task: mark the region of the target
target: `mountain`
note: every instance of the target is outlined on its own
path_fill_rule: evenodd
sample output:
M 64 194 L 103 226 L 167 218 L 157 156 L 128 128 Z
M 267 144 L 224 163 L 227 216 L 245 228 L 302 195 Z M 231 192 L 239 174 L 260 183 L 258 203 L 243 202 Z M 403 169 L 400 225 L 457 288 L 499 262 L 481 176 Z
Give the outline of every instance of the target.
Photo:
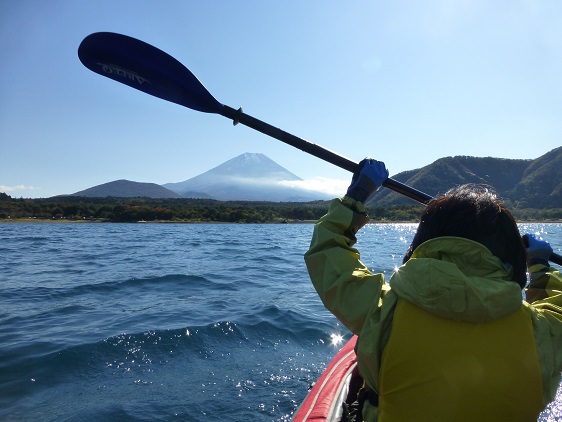
M 424 167 L 400 173 L 391 177 L 435 197 L 460 184 L 471 183 L 487 184 L 493 187 L 510 208 L 562 208 L 562 146 L 534 159 L 508 159 L 488 157 L 483 158 L 467 156 L 444 157 Z M 151 183 L 141 183 L 124 180 L 114 181 L 75 193 L 73 196 L 104 197 L 195 198 L 207 198 L 220 200 L 288 202 L 304 202 L 330 199 L 333 195 L 297 188 L 302 179 L 279 165 L 263 154 L 246 153 L 232 159 L 200 175 L 179 183 L 168 183 L 162 186 Z M 411 200 L 388 189 L 380 189 L 368 203 L 386 206 L 412 202 Z
M 442 158 L 427 166 L 421 168 L 400 173 L 392 177 L 397 180 L 433 196 L 442 194 L 452 187 L 467 183 L 490 184 L 509 206 L 523 208 L 562 208 L 562 147 L 559 147 L 536 159 L 531 160 L 494 158 L 490 157 L 483 158 L 464 156 L 447 157 Z M 387 189 L 380 189 L 368 202 L 386 205 L 405 203 L 411 200 Z
M 531 162 L 524 172 L 521 180 L 517 185 L 507 192 L 508 195 L 517 206 L 523 208 L 562 208 L 562 147 L 559 147 L 536 159 Z
M 137 197 L 160 198 L 180 198 L 181 196 L 174 192 L 154 183 L 144 183 L 125 180 L 119 180 L 110 182 L 92 187 L 75 193 L 69 196 L 96 197 Z
M 310 191 L 296 186 L 302 179 L 276 163 L 265 155 L 258 153 L 245 153 L 195 177 L 182 182 L 163 184 L 165 188 L 169 189 L 184 197 L 200 197 L 202 192 L 218 200 L 236 200 L 286 202 L 299 202 L 323 199 L 328 199 L 331 195 L 324 193 Z

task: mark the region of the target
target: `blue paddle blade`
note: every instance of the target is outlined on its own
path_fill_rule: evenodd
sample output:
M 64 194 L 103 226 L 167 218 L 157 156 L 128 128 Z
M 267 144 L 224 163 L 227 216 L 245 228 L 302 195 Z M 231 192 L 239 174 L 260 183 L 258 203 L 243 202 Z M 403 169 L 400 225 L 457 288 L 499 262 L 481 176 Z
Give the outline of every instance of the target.
M 174 58 L 161 50 L 149 44 L 131 37 L 115 33 L 105 32 L 98 32 L 87 36 L 80 45 L 78 51 L 79 59 L 86 67 L 94 72 L 154 96 L 201 112 L 214 113 L 220 114 L 223 105 L 216 100 L 203 85 L 184 65 Z

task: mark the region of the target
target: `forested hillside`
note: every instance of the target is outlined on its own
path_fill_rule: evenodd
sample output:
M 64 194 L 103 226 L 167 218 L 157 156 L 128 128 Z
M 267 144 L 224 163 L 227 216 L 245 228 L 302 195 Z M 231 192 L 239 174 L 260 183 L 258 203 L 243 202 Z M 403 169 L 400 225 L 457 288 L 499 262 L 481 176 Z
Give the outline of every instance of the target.
M 276 202 L 222 201 L 203 199 L 161 199 L 139 198 L 100 198 L 60 197 L 45 199 L 16 199 L 0 192 L 0 221 L 15 221 L 19 219 L 38 219 L 54 221 L 66 220 L 81 221 L 128 222 L 147 221 L 174 222 L 220 222 L 243 223 L 274 223 L 316 221 L 328 211 L 329 201 L 299 202 L 280 203 Z M 367 207 L 367 212 L 373 221 L 386 222 L 418 222 L 423 206 L 416 203 L 409 203 L 387 206 L 376 204 Z M 562 221 L 562 209 L 515 209 L 514 214 L 520 221 Z
M 521 209 L 530 208 L 539 209 L 562 208 L 562 146 L 534 160 L 525 160 L 507 159 L 487 157 L 483 158 L 464 156 L 448 157 L 442 158 L 423 168 L 400 173 L 393 177 L 397 180 L 433 196 L 444 193 L 452 187 L 467 183 L 476 183 L 489 185 L 495 189 L 509 207 Z M 389 205 L 405 203 L 409 200 L 395 193 L 382 188 L 369 202 Z

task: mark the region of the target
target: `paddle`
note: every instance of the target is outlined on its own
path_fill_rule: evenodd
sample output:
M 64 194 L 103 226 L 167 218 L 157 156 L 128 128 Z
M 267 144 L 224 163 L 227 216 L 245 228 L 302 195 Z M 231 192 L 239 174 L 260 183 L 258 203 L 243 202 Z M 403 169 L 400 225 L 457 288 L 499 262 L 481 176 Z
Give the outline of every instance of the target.
M 156 47 L 134 38 L 116 33 L 98 32 L 87 36 L 80 45 L 78 51 L 79 58 L 86 67 L 94 72 L 154 96 L 197 111 L 218 114 L 233 120 L 234 125 L 241 123 L 256 130 L 353 173 L 357 170 L 358 164 L 340 155 L 293 135 L 244 113 L 241 108 L 237 110 L 217 101 L 196 77 L 179 61 Z M 429 203 L 433 198 L 429 195 L 390 178 L 384 182 L 383 186 L 423 204 Z M 553 253 L 550 260 L 562 266 L 562 256 Z
M 159 98 L 202 112 L 218 114 L 233 120 L 234 124 L 240 123 L 245 125 L 353 173 L 358 169 L 358 164 L 344 157 L 317 145 L 295 136 L 244 113 L 241 108 L 237 110 L 217 101 L 194 75 L 186 67 L 173 57 L 151 45 L 131 37 L 115 33 L 99 32 L 87 36 L 79 46 L 78 55 L 82 63 L 92 71 Z M 382 185 L 423 204 L 427 204 L 433 197 L 390 178 Z

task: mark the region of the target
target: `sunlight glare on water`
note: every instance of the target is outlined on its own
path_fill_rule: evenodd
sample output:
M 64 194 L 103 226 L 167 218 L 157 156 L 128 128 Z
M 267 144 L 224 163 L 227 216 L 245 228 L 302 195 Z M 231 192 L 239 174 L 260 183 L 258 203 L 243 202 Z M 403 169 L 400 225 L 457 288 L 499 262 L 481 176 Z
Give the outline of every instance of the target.
M 344 338 L 343 337 L 341 334 L 332 333 L 330 337 L 331 337 L 331 342 L 332 346 L 338 346 L 342 343 Z

